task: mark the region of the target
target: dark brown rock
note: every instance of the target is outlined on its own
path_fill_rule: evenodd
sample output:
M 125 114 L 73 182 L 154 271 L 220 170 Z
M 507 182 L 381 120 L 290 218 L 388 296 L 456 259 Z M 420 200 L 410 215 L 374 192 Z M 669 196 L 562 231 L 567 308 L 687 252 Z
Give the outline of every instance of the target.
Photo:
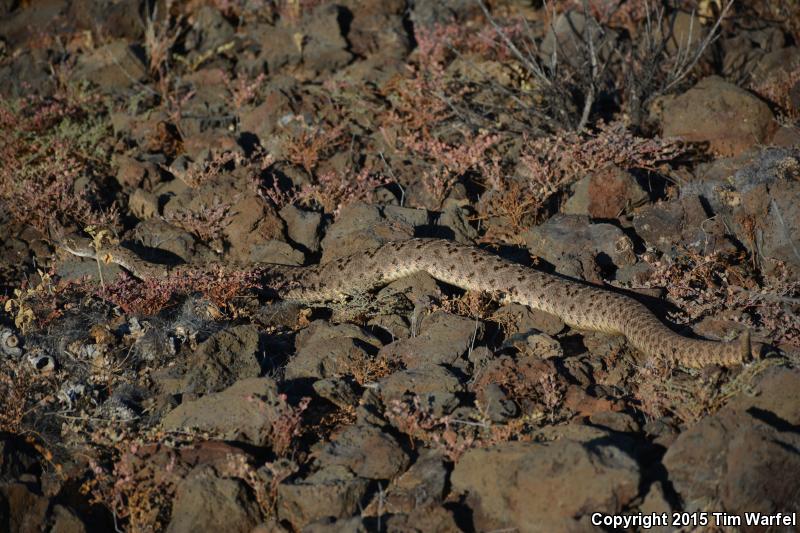
M 649 199 L 648 195 L 637 182 L 632 174 L 614 165 L 610 165 L 594 172 L 577 182 L 573 188 L 573 194 L 566 203 L 562 212 L 566 214 L 587 215 L 593 218 L 606 219 L 614 219 L 636 207 L 645 203 Z
M 279 400 L 276 383 L 268 378 L 252 378 L 241 380 L 223 391 L 205 395 L 196 400 L 186 401 L 167 414 L 161 423 L 166 430 L 182 431 L 188 428 L 211 433 L 227 440 L 241 441 L 261 446 L 267 446 L 271 444 L 273 422 L 279 419 L 285 408 L 284 403 Z
M 664 137 L 680 137 L 690 141 L 708 142 L 712 151 L 723 156 L 736 155 L 758 143 L 762 143 L 768 140 L 776 128 L 773 115 L 766 104 L 748 92 L 716 76 L 712 76 L 703 79 L 689 91 L 665 102 L 662 121 Z
M 389 360 L 400 360 L 409 368 L 417 367 L 426 364 L 451 364 L 461 357 L 477 342 L 481 339 L 484 328 L 483 324 L 479 321 L 443 312 L 437 311 L 426 317 L 421 321 L 419 334 L 410 338 L 398 340 L 383 347 L 379 355 Z
M 286 379 L 307 378 L 311 377 L 321 379 L 353 375 L 366 368 L 368 362 L 381 345 L 379 340 L 367 332 L 356 326 L 347 324 L 331 325 L 321 321 L 316 321 L 299 335 L 296 342 L 297 352 L 286 366 L 285 375 Z
M 279 213 L 286 224 L 288 237 L 294 242 L 306 248 L 308 251 L 316 253 L 320 250 L 320 244 L 322 225 L 322 217 L 321 213 L 302 210 L 290 204 L 282 208 Z
M 681 497 L 686 510 L 701 509 L 713 504 L 721 511 L 737 514 L 746 512 L 783 513 L 800 512 L 800 502 L 796 497 L 800 488 L 800 477 L 788 474 L 800 471 L 800 387 L 800 370 L 777 367 L 767 370 L 748 393 L 740 393 L 715 415 L 703 419 L 679 436 L 669 448 L 663 459 L 672 486 Z M 759 529 L 745 529 L 745 531 L 762 531 Z
M 186 533 L 204 530 L 210 530 L 243 533 L 249 533 L 261 518 L 261 513 L 254 497 L 244 483 L 238 479 L 219 477 L 213 468 L 206 466 L 201 466 L 192 470 L 176 487 L 170 522 L 166 529 L 167 533 Z
M 0 483 L 0 509 L 7 514 L 4 518 L 0 513 L 0 523 L 6 522 L 9 527 L 8 531 L 23 533 L 37 533 L 46 529 L 46 516 L 50 500 L 31 489 L 27 484 L 18 482 Z
M 218 332 L 200 344 L 185 362 L 158 372 L 154 377 L 165 392 L 170 394 L 189 393 L 199 394 L 219 391 L 231 385 L 238 379 L 258 377 L 261 373 L 259 333 L 254 325 L 240 325 Z
M 585 443 L 566 438 L 547 443 L 511 442 L 487 448 L 469 450 L 456 465 L 451 477 L 454 492 L 465 493 L 476 514 L 475 524 L 478 529 L 489 529 L 497 527 L 514 527 L 523 532 L 587 530 L 581 521 L 593 512 L 617 513 L 638 495 L 640 479 L 639 467 L 631 457 L 598 432 L 597 437 Z
M 332 437 L 330 442 L 318 445 L 314 453 L 322 465 L 339 465 L 346 466 L 358 476 L 370 479 L 393 479 L 407 468 L 410 461 L 408 455 L 392 436 L 378 428 L 370 425 L 353 425 L 346 428 Z
M 146 75 L 146 69 L 142 60 L 125 39 L 118 39 L 110 42 L 93 50 L 86 54 L 78 56 L 78 62 L 72 74 L 72 80 L 84 80 L 97 84 L 102 90 L 111 90 L 128 88 L 141 81 Z
M 326 517 L 343 518 L 352 516 L 357 513 L 366 493 L 369 484 L 368 480 L 356 477 L 344 466 L 332 466 L 319 471 L 304 479 L 278 485 L 278 514 L 281 519 L 289 521 L 296 530 L 308 524 Z
M 459 378 L 451 371 L 444 366 L 432 363 L 428 363 L 416 367 L 395 372 L 379 381 L 379 390 L 384 403 L 388 404 L 394 400 L 399 400 L 408 393 L 423 397 L 431 394 L 442 393 L 455 393 L 462 392 L 464 387 Z
M 556 215 L 543 224 L 530 229 L 523 236 L 530 252 L 555 266 L 558 272 L 573 277 L 580 277 L 592 281 L 600 281 L 599 274 L 596 270 L 598 266 L 603 268 L 628 266 L 636 262 L 632 241 L 617 227 L 610 224 L 591 224 L 587 216 L 569 215 Z

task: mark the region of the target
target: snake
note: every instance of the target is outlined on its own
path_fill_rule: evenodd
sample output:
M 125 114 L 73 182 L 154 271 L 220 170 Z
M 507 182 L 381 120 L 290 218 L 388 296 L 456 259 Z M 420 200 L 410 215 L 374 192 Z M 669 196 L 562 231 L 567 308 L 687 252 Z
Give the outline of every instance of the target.
M 387 242 L 377 247 L 319 264 L 299 266 L 270 263 L 255 263 L 247 267 L 260 275 L 261 282 L 281 299 L 306 304 L 342 301 L 355 294 L 373 291 L 401 278 L 424 272 L 441 282 L 469 291 L 485 292 L 505 303 L 513 302 L 557 316 L 567 325 L 573 328 L 624 336 L 631 345 L 648 357 L 659 358 L 690 368 L 701 368 L 713 365 L 728 367 L 747 363 L 752 358 L 750 332 L 746 330 L 733 340 L 724 342 L 686 337 L 674 331 L 664 323 L 643 303 L 624 293 L 517 264 L 478 247 L 441 239 L 413 238 L 408 240 Z M 61 241 L 61 247 L 72 255 L 116 264 L 140 280 L 157 280 L 169 275 L 193 274 L 206 266 L 192 264 L 166 265 L 145 261 L 130 249 L 118 244 L 95 247 L 89 239 L 74 236 Z

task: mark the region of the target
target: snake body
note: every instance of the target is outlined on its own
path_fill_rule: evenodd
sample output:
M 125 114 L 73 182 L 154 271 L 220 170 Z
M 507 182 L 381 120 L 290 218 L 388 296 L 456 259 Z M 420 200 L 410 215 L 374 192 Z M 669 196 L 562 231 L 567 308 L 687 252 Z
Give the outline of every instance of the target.
M 714 364 L 725 366 L 741 364 L 751 358 L 750 333 L 744 332 L 736 341 L 720 342 L 688 338 L 674 332 L 660 321 L 647 307 L 631 297 L 605 289 L 542 272 L 513 263 L 475 247 L 437 239 L 412 239 L 387 243 L 377 248 L 318 265 L 292 266 L 268 263 L 248 266 L 263 275 L 264 284 L 274 290 L 281 299 L 306 303 L 340 301 L 352 294 L 376 289 L 398 279 L 423 271 L 440 281 L 467 290 L 488 292 L 505 301 L 518 303 L 558 316 L 568 325 L 575 328 L 624 335 L 633 346 L 648 356 L 665 359 L 689 367 L 698 368 Z M 71 254 L 116 263 L 139 279 L 158 279 L 169 273 L 173 275 L 199 269 L 194 265 L 165 266 L 147 262 L 128 249 L 118 245 L 105 246 L 96 253 L 88 240 L 74 238 L 63 243 L 63 248 Z

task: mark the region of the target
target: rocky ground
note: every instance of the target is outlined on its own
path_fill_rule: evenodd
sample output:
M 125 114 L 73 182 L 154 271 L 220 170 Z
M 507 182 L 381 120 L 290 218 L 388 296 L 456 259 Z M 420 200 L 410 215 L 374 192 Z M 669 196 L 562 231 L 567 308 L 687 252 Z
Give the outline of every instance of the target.
M 157 0 L 1 0 L 0 13 L 0 337 L 0 531 L 392 531 L 592 531 L 591 514 L 800 512 L 800 7 L 792 1 L 650 3 L 612 0 L 533 2 L 318 0 Z M 318 263 L 413 236 L 435 236 L 478 245 L 520 263 L 631 292 L 685 334 L 725 340 L 750 329 L 759 358 L 741 367 L 691 370 L 648 358 L 617 337 L 569 329 L 556 317 L 451 288 L 421 274 L 334 307 L 307 308 L 271 299 L 247 271 L 257 261 L 301 265 Z M 116 241 L 161 264 L 225 262 L 228 274 L 141 281 L 110 264 L 65 255 L 58 240 L 73 232 L 93 238 L 98 250 Z M 732 530 L 686 522 L 683 531 Z M 742 531 L 789 531 L 793 528 L 741 527 Z

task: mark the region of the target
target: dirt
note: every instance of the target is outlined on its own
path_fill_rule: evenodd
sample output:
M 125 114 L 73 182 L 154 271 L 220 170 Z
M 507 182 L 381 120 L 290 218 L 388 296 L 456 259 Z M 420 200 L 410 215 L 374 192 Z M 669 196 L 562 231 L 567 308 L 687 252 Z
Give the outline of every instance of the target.
M 596 531 L 595 516 L 711 517 L 710 526 L 686 524 L 682 531 L 795 531 L 794 525 L 717 527 L 710 513 L 800 516 L 800 105 L 800 8 L 790 2 L 682 2 L 662 8 L 638 2 L 339 1 L 250 1 L 35 0 L 0 3 L 0 475 L 0 531 L 172 531 L 313 532 Z M 721 340 L 750 329 L 757 358 L 743 366 L 690 370 L 637 353 L 623 338 L 569 328 L 559 317 L 455 289 L 421 273 L 339 303 L 309 307 L 282 301 L 260 286 L 249 267 L 258 261 L 310 266 L 413 237 L 442 238 L 485 248 L 514 262 L 626 292 L 643 302 L 682 334 Z M 58 245 L 63 235 L 91 237 L 100 251 L 111 242 L 129 247 L 146 260 L 166 264 L 227 265 L 187 279 L 140 280 L 117 265 L 71 256 Z M 625 531 L 674 531 L 673 524 L 637 525 Z

